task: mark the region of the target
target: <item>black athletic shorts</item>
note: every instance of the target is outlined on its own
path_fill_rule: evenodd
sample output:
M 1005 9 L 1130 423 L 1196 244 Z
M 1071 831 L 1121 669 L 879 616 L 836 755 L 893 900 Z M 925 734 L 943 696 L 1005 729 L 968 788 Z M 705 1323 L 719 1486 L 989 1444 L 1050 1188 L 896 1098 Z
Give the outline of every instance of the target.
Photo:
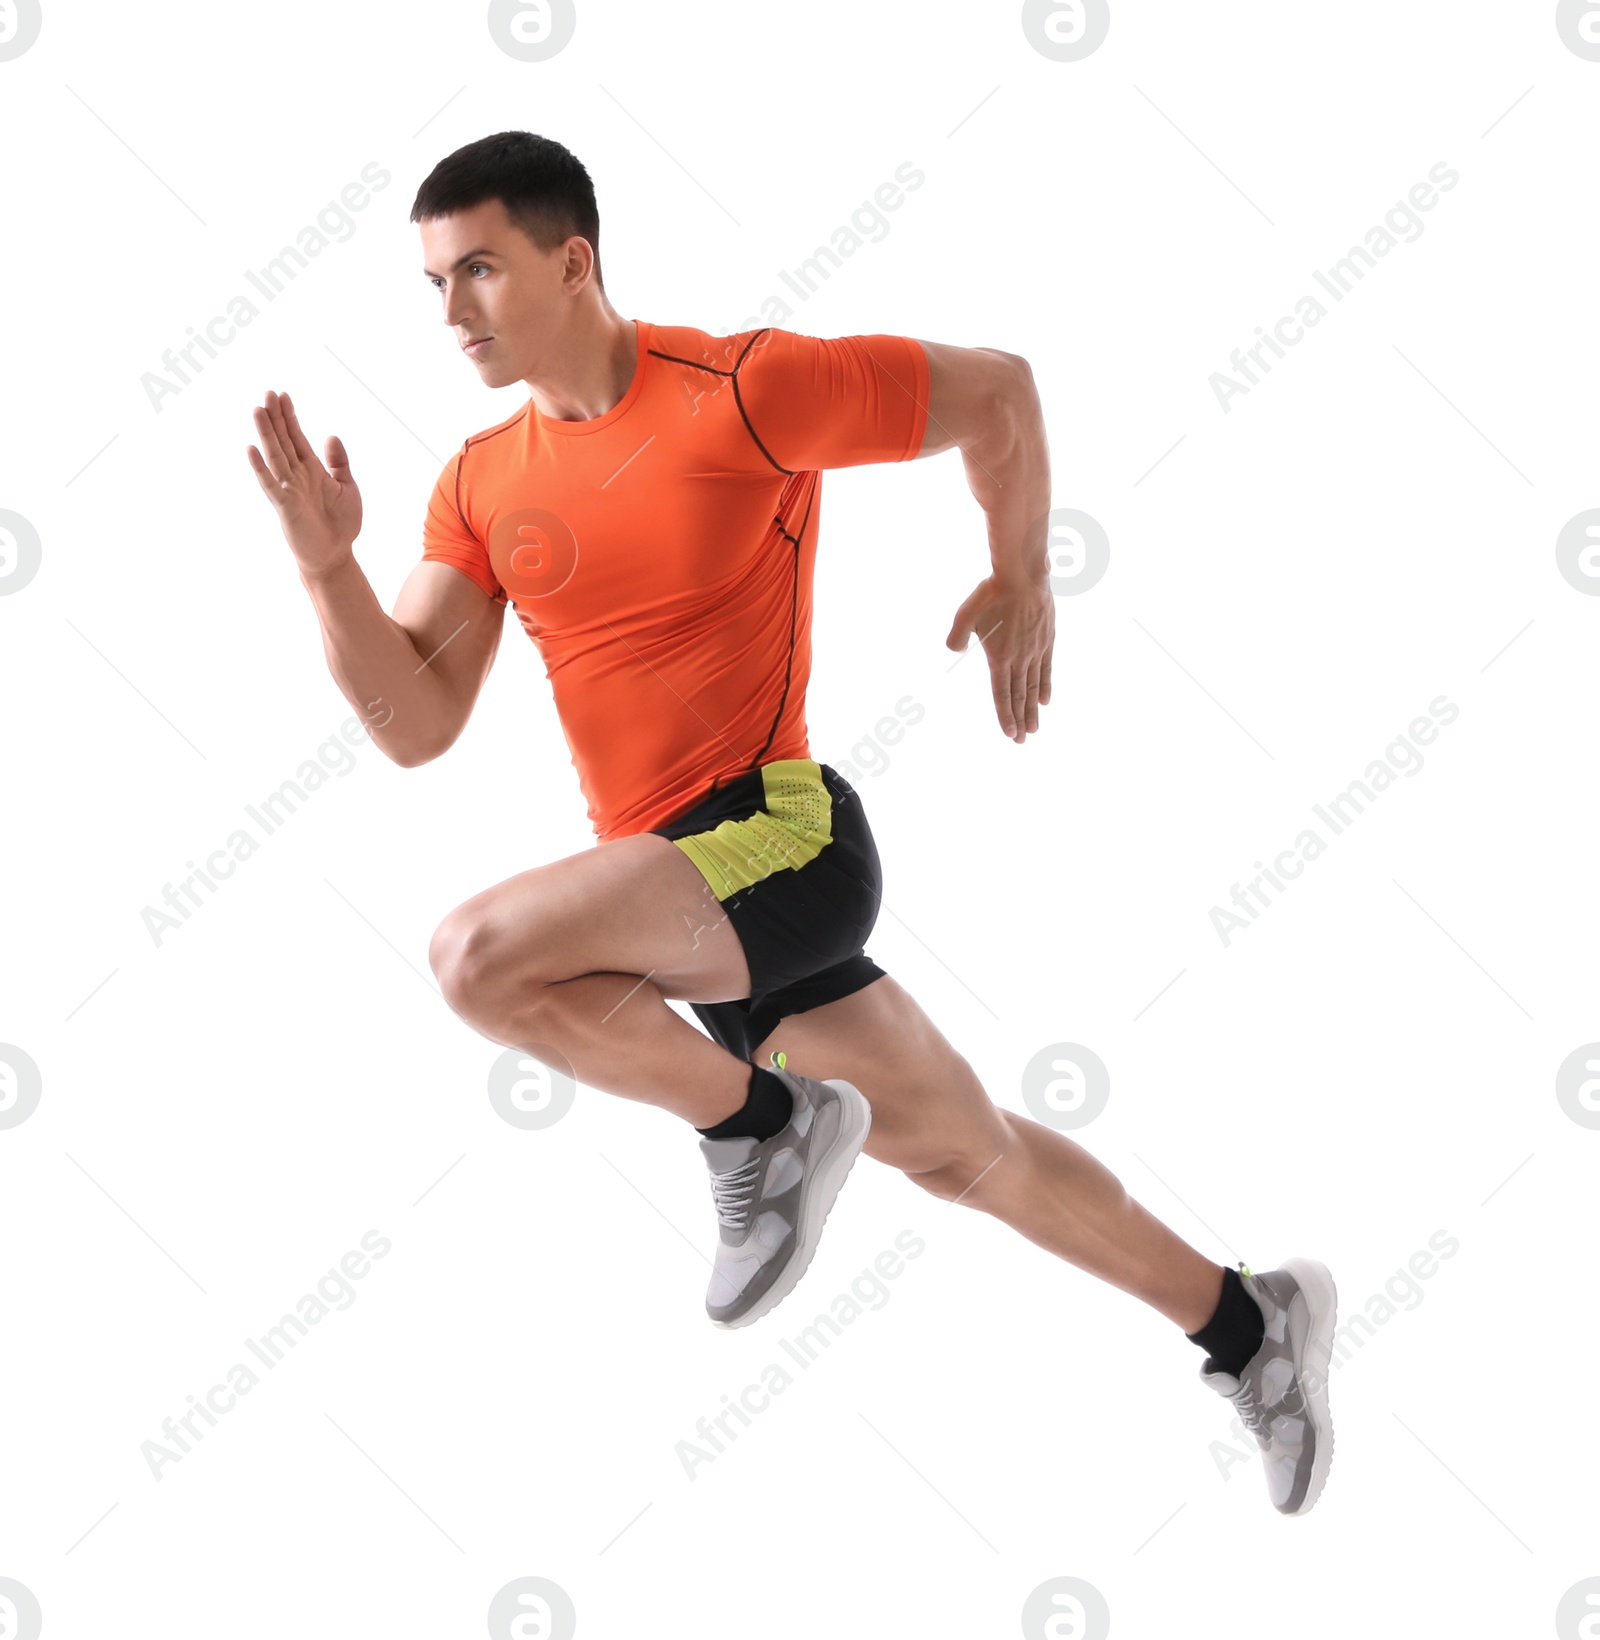
M 879 911 L 882 884 L 879 857 L 857 792 L 832 767 L 806 759 L 771 761 L 713 790 L 655 832 L 675 842 L 700 869 L 740 938 L 751 976 L 751 996 L 739 1000 L 689 1004 L 711 1037 L 737 1056 L 749 1060 L 783 1017 L 822 1005 L 863 988 L 886 973 L 863 950 Z

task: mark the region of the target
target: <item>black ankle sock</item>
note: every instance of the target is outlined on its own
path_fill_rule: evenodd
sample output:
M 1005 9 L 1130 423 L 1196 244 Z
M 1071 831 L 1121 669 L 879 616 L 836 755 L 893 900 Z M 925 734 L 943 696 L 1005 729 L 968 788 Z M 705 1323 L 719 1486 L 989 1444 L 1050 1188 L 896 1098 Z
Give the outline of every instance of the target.
M 741 1108 L 713 1127 L 697 1130 L 702 1136 L 715 1139 L 745 1135 L 761 1141 L 772 1137 L 787 1124 L 793 1113 L 793 1097 L 781 1078 L 770 1071 L 752 1064 L 749 1091 L 745 1103 Z
M 1218 1306 L 1210 1319 L 1199 1331 L 1185 1335 L 1207 1351 L 1209 1358 L 1204 1364 L 1207 1371 L 1225 1371 L 1237 1377 L 1259 1349 L 1264 1337 L 1264 1320 L 1260 1306 L 1245 1288 L 1237 1269 L 1226 1268 Z

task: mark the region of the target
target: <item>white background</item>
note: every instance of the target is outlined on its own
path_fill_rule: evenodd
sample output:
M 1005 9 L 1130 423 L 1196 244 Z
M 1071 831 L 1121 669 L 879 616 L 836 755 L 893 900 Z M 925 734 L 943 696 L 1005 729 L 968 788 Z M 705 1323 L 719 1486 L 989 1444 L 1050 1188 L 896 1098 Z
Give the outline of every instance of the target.
M 1599 1035 L 1594 712 L 1600 605 L 1557 572 L 1557 532 L 1596 505 L 1595 164 L 1600 67 L 1563 45 L 1552 7 L 1115 3 L 1107 42 L 1076 63 L 1034 49 L 1015 4 L 582 4 L 571 45 L 533 64 L 500 50 L 479 6 L 290 4 L 272 9 L 49 5 L 37 44 L 0 68 L 5 266 L 0 502 L 40 532 L 39 573 L 0 604 L 4 772 L 0 1035 L 41 1067 L 38 1110 L 0 1135 L 0 1570 L 40 1600 L 47 1635 L 481 1635 L 494 1592 L 525 1575 L 561 1585 L 586 1636 L 1013 1636 L 1028 1593 L 1057 1575 L 1093 1583 L 1121 1635 L 1548 1633 L 1563 1592 L 1596 1574 L 1593 1204 L 1600 1138 L 1556 1101 L 1557 1065 Z M 1302 1253 L 1332 1269 L 1344 1320 L 1402 1296 L 1332 1376 L 1337 1449 L 1324 1498 L 1303 1521 L 1272 1511 L 1253 1448 L 1228 1465 L 1230 1408 L 1197 1381 L 1201 1354 L 1153 1310 L 869 1160 L 858 1165 L 797 1294 L 748 1331 L 712 1329 L 702 1305 L 714 1220 L 695 1135 L 668 1114 L 589 1090 L 549 1129 L 508 1126 L 485 1094 L 498 1053 L 443 1004 L 425 958 L 436 923 L 479 888 L 592 843 L 537 654 L 511 624 L 474 720 L 445 759 L 402 771 L 368 745 L 159 947 L 140 916 L 349 718 L 291 559 L 243 454 L 265 389 L 292 390 L 314 445 L 342 436 L 366 501 L 357 555 L 386 607 L 419 554 L 424 501 L 448 453 L 521 403 L 523 387 L 486 393 L 444 329 L 408 212 L 421 178 L 454 147 L 512 126 L 560 139 L 595 177 L 609 296 L 624 316 L 732 331 L 907 160 L 928 180 L 786 325 L 818 336 L 887 331 L 1026 355 L 1045 405 L 1056 504 L 1092 514 L 1112 544 L 1100 584 L 1059 599 L 1054 698 L 1023 747 L 999 731 L 981 658 L 944 649 L 951 614 L 986 570 L 985 531 L 956 457 L 828 475 L 816 589 L 812 755 L 840 766 L 906 694 L 926 713 L 860 787 L 884 860 L 886 910 L 868 944 L 1013 1110 L 1027 1061 L 1050 1043 L 1085 1043 L 1110 1067 L 1109 1106 L 1075 1136 L 1208 1258 L 1266 1269 Z M 691 1481 L 675 1449 L 908 1227 L 927 1247 L 837 1343 Z M 158 413 L 140 383 L 374 160 L 393 178 L 337 242 Z M 293 1353 L 158 1481 L 141 1450 L 374 1228 L 393 1248 Z M 1222 410 L 1209 383 L 1443 160 L 1461 181 L 1251 393 Z M 1460 715 L 1270 908 L 1225 947 L 1209 916 L 1444 695 Z M 1439 1230 L 1460 1245 L 1423 1283 L 1395 1278 Z

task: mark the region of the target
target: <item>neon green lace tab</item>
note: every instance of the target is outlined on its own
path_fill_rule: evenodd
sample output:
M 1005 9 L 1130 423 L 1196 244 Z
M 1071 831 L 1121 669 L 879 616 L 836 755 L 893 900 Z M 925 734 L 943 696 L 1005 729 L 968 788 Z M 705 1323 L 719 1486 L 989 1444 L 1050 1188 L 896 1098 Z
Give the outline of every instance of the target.
M 774 1050 L 771 1055 L 771 1062 L 778 1067 L 783 1069 L 786 1065 L 786 1054 L 781 1051 Z
M 1243 1275 L 1247 1276 L 1251 1276 L 1252 1274 L 1248 1267 L 1241 1260 L 1240 1268 Z

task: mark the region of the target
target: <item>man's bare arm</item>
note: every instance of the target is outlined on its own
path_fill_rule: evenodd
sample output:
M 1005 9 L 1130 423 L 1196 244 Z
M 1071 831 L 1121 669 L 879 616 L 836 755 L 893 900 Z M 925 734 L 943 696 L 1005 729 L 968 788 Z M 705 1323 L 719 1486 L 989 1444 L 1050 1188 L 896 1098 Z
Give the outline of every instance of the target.
M 329 669 L 345 697 L 360 710 L 372 741 L 398 765 L 410 768 L 438 757 L 456 741 L 468 721 L 498 649 L 504 609 L 460 571 L 440 562 L 422 561 L 414 566 L 397 596 L 393 616 L 385 614 L 369 582 L 352 556 L 342 567 L 313 577 L 301 575 L 320 619 Z
M 988 655 L 996 712 L 1004 732 L 1019 743 L 1038 728 L 1038 705 L 1049 703 L 1055 608 L 1049 586 L 1048 519 L 1050 508 L 1049 454 L 1042 409 L 1027 360 L 995 349 L 957 347 L 923 341 L 930 376 L 927 424 L 918 459 L 960 447 L 969 487 L 986 516 L 992 572 L 959 607 L 946 640 L 949 649 L 964 650 L 974 630 Z
M 342 692 L 361 715 L 372 741 L 397 764 L 408 767 L 436 758 L 455 741 L 467 721 L 498 648 L 504 609 L 464 574 L 444 564 L 425 561 L 414 566 L 397 599 L 394 616 L 386 615 L 352 551 L 361 524 L 361 503 L 341 440 L 331 435 L 326 442 L 327 467 L 318 460 L 301 429 L 288 396 L 269 392 L 253 416 L 262 450 L 250 445 L 246 455 L 264 493 L 273 504 L 321 623 L 329 669 Z

